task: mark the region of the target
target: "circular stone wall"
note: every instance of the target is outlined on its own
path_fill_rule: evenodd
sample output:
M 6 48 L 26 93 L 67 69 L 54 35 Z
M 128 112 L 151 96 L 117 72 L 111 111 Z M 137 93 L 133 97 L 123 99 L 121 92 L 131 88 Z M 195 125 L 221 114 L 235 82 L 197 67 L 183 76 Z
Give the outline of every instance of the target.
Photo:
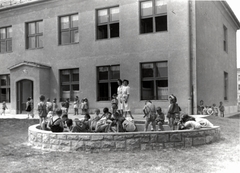
M 49 131 L 44 131 L 37 128 L 38 125 L 31 125 L 28 130 L 28 138 L 29 142 L 32 146 L 43 150 L 64 151 L 93 151 L 97 152 L 102 151 L 111 151 L 144 150 L 160 150 L 163 148 L 186 147 L 208 144 L 220 140 L 220 127 L 216 126 L 212 128 L 203 128 L 199 130 L 163 131 L 136 132 L 114 133 L 71 133 L 67 132 L 59 133 L 53 133 Z

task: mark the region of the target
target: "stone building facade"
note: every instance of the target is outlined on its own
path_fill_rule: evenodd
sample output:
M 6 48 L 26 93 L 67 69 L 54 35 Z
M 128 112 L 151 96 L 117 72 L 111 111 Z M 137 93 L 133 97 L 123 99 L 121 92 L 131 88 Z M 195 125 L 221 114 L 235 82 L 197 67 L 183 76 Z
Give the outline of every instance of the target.
M 95 0 L 59 0 L 19 1 L 2 2 L 0 10 L 0 43 L 0 76 L 1 80 L 0 89 L 0 102 L 6 100 L 12 113 L 24 113 L 26 99 L 31 96 L 36 104 L 41 93 L 48 98 L 62 101 L 69 97 L 72 102 L 75 96 L 79 96 L 80 99 L 85 97 L 89 99 L 90 109 L 110 107 L 111 96 L 116 92 L 118 78 L 130 80 L 130 103 L 133 113 L 140 113 L 146 100 L 151 100 L 166 111 L 169 103 L 167 95 L 172 94 L 177 96 L 179 104 L 184 112 L 197 113 L 197 105 L 201 99 L 207 105 L 218 104 L 222 100 L 228 113 L 237 111 L 236 56 L 236 32 L 240 27 L 240 23 L 229 6 L 225 1 L 159 0 L 107 0 L 103 1 Z

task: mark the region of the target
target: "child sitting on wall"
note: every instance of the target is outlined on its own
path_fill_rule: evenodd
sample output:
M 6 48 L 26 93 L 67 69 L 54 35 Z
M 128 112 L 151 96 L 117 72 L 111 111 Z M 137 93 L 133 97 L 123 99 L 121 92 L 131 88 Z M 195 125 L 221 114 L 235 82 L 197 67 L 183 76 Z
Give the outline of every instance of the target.
M 49 124 L 48 122 L 48 127 L 50 128 L 52 132 L 63 132 L 64 128 L 64 125 L 62 119 L 61 120 L 62 111 L 61 109 L 57 109 L 56 111 L 56 115 L 53 115 L 52 119 L 51 117 Z
M 157 107 L 156 110 L 156 114 L 157 116 L 155 122 L 156 120 L 156 125 L 160 126 L 159 127 L 158 130 L 160 131 L 164 131 L 163 124 L 164 126 L 165 116 L 162 111 L 161 107 Z
M 110 113 L 108 108 L 105 107 L 103 110 L 103 114 L 104 113 L 99 121 L 97 122 L 95 131 L 98 132 L 107 132 L 111 123 L 112 123 L 111 117 L 111 113 Z
M 93 118 L 94 119 L 91 119 L 89 123 L 90 127 L 89 126 L 90 130 L 91 131 L 95 131 L 97 122 L 101 119 L 100 114 L 100 110 L 98 109 L 95 110 L 95 114 Z
M 148 126 L 151 122 L 153 129 L 154 130 L 156 130 L 156 121 L 155 123 L 156 116 L 156 112 L 155 105 L 149 100 L 145 102 L 145 106 L 143 107 L 144 119 L 146 116 L 145 122 L 145 126 L 144 131 L 147 131 L 148 127 Z

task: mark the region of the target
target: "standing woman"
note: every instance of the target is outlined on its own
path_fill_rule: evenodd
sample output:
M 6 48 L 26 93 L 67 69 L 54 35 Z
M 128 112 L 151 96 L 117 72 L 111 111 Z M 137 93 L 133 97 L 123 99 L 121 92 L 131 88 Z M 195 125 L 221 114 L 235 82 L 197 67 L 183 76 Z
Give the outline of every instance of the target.
M 123 88 L 122 84 L 122 80 L 121 79 L 117 79 L 119 80 L 117 81 L 119 86 L 118 85 L 117 92 L 118 106 L 118 111 L 119 111 L 122 116 L 123 114 L 123 110 L 122 95 L 122 88 Z
M 31 100 L 30 96 L 27 100 L 26 105 L 26 109 L 25 109 L 27 112 L 28 118 L 29 120 L 29 116 L 31 113 L 32 109 L 30 100 Z

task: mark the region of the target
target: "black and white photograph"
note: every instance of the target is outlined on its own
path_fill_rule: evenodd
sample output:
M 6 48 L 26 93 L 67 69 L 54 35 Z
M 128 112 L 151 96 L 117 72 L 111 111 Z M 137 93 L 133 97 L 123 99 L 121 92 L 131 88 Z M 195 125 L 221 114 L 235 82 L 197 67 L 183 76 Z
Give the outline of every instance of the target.
M 0 0 L 0 173 L 168 173 L 238 173 L 240 162 L 240 1 L 236 0 Z

